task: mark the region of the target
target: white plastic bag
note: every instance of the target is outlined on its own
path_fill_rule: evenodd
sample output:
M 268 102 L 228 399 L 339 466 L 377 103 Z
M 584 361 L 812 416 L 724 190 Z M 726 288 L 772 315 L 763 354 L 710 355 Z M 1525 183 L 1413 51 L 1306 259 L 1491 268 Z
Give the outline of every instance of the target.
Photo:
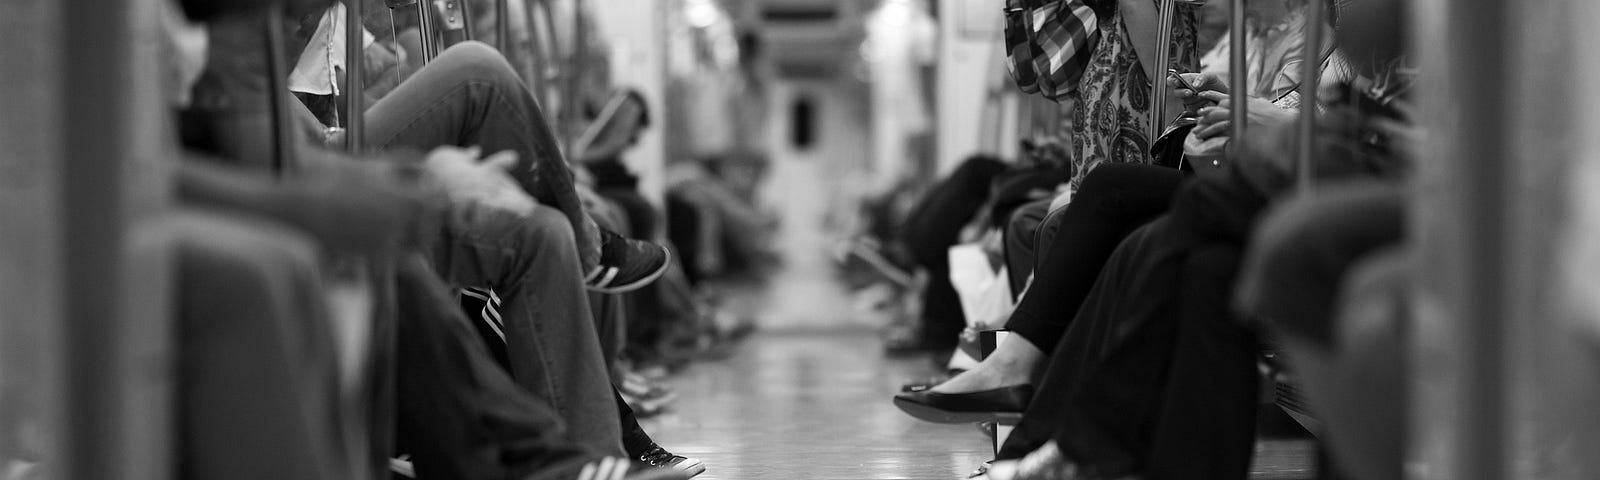
M 982 242 L 956 245 L 949 250 L 950 270 L 950 279 L 959 297 L 969 330 L 983 331 L 1003 328 L 1015 306 L 1012 297 L 1007 270 L 1003 265 L 997 270 L 991 266 L 988 254 L 984 250 Z

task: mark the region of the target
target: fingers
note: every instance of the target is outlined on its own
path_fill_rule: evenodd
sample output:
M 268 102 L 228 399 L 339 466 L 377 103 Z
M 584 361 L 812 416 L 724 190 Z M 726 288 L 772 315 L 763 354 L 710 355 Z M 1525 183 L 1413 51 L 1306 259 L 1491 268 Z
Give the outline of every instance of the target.
M 1203 108 L 1197 110 L 1200 116 L 1199 121 L 1202 123 L 1215 123 L 1230 120 L 1232 115 L 1231 109 L 1221 105 Z
M 1231 127 L 1231 121 L 1223 121 L 1216 123 L 1204 124 L 1197 126 L 1194 133 L 1198 139 L 1205 140 L 1222 135 L 1226 135 L 1229 131 Z
M 1229 101 L 1231 97 L 1227 94 L 1213 90 L 1209 90 L 1199 93 L 1199 97 L 1216 102 L 1221 105 Z
M 509 171 L 515 167 L 519 157 L 518 153 L 512 150 L 505 150 L 483 158 L 481 162 L 483 166 Z
M 465 159 L 475 162 L 479 157 L 481 153 L 481 148 L 476 146 L 470 147 L 461 147 L 450 145 L 435 147 L 430 153 L 430 157 L 447 158 L 451 160 L 456 160 Z

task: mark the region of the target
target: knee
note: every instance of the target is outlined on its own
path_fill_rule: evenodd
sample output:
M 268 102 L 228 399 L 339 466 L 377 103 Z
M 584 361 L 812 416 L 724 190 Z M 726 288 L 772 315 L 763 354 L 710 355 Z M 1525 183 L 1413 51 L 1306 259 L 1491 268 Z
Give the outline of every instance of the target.
M 476 80 L 521 85 L 520 80 L 514 70 L 501 52 L 484 43 L 476 41 L 467 41 L 456 44 L 445 51 L 434 61 L 447 71 L 463 75 Z
M 1008 221 L 1007 235 L 1031 235 L 1035 233 L 1049 212 L 1049 201 L 1026 204 L 1013 212 Z
M 1074 195 L 1073 202 L 1097 203 L 1109 200 L 1125 185 L 1135 179 L 1149 174 L 1144 165 L 1130 164 L 1103 164 L 1091 170 L 1080 184 L 1078 190 Z
M 1320 220 L 1316 206 L 1307 199 L 1296 198 L 1274 208 L 1266 214 L 1257 229 L 1251 242 L 1251 247 L 1269 270 L 1299 270 L 1310 266 L 1305 262 L 1312 257 L 1308 252 L 1321 249 L 1336 237 L 1338 232 L 1328 231 L 1328 225 Z
M 525 235 L 538 240 L 542 243 L 553 243 L 565 245 L 575 245 L 575 234 L 572 223 L 565 214 L 554 208 L 540 205 L 524 216 Z

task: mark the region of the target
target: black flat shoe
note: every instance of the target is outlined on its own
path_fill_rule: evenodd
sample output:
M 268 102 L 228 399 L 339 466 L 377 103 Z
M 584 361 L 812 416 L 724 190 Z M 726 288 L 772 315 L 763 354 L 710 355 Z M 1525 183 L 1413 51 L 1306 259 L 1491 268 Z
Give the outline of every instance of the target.
M 926 391 L 948 380 L 965 372 L 965 369 L 949 369 L 945 377 L 939 378 L 933 378 L 902 384 L 900 391 L 902 393 L 910 393 Z
M 917 419 L 935 423 L 974 423 L 992 420 L 997 413 L 1021 413 L 1026 407 L 1034 392 L 1032 385 L 1018 385 L 983 391 L 953 394 L 946 394 L 930 391 L 910 392 L 897 394 L 894 399 L 894 404 L 903 411 Z

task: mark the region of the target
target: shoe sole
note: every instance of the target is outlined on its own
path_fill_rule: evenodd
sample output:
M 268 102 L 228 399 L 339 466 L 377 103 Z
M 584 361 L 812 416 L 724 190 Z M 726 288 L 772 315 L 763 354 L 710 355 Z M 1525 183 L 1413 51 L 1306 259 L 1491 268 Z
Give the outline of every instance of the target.
M 630 292 L 641 288 L 654 282 L 664 275 L 670 267 L 672 263 L 672 258 L 670 250 L 665 250 L 665 260 L 660 268 L 646 276 L 627 284 L 605 287 L 586 286 L 589 291 L 605 294 L 617 294 Z
M 629 473 L 623 480 L 684 480 L 694 477 L 686 472 L 663 469 L 650 469 L 648 470 Z
M 674 467 L 690 476 L 690 478 L 696 477 L 702 474 L 707 470 L 703 463 L 697 460 L 694 464 L 686 467 L 680 466 Z
M 894 405 L 913 418 L 927 422 L 943 424 L 954 424 L 977 423 L 993 420 L 997 415 L 1005 412 L 956 412 L 944 410 L 898 398 L 894 398 Z

